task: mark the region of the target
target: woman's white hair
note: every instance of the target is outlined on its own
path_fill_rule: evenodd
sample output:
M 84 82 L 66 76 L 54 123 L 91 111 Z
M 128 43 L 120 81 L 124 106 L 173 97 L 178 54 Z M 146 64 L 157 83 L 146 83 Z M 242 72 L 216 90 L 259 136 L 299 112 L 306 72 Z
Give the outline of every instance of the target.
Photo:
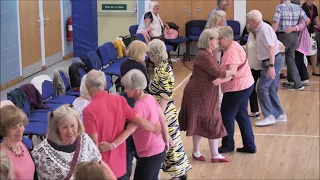
M 121 79 L 121 84 L 126 88 L 124 89 L 135 90 L 144 90 L 147 86 L 147 81 L 145 76 L 141 71 L 136 69 L 132 69 L 124 75 Z
M 250 11 L 249 13 L 247 13 L 246 17 L 247 15 L 247 20 L 250 19 L 258 23 L 262 22 L 263 21 L 262 17 L 262 13 L 258 10 L 254 10 Z
M 228 26 L 224 26 L 219 28 L 218 29 L 219 37 L 222 38 L 232 40 L 234 39 L 234 35 L 232 34 L 234 34 L 232 28 Z
M 211 28 L 213 27 L 217 27 L 219 23 L 223 17 L 226 17 L 226 15 L 225 11 L 220 10 L 218 11 L 217 11 L 210 16 L 210 23 L 209 27 Z
M 73 105 L 62 105 L 55 110 L 50 112 L 49 114 L 47 132 L 46 137 L 50 140 L 54 142 L 59 145 L 61 145 L 61 137 L 59 133 L 59 128 L 62 122 L 65 121 L 76 120 L 76 121 L 78 125 L 77 134 L 78 132 L 77 136 L 81 136 L 84 132 L 84 128 L 82 124 L 79 119 L 79 116 L 78 111 L 73 108 L 70 107 Z
M 86 79 L 85 84 L 88 90 L 92 88 L 102 90 L 104 90 L 106 83 L 106 77 L 104 73 L 100 70 L 97 70 L 93 69 L 87 75 Z
M 149 7 L 148 11 L 152 11 L 153 13 L 153 9 L 156 5 L 157 6 L 161 5 L 156 1 L 152 1 L 150 2 L 149 3 Z
M 197 45 L 199 49 L 209 49 L 210 47 L 209 43 L 211 39 L 218 39 L 219 35 L 216 29 L 205 29 L 201 34 L 199 38 L 198 43 Z
M 90 94 L 89 95 L 85 82 L 86 84 L 87 75 L 84 75 L 81 80 L 80 89 L 80 96 L 88 99 L 91 99 Z
M 168 55 L 166 51 L 166 47 L 163 41 L 162 41 L 158 39 L 156 39 L 152 40 L 149 44 L 149 53 L 156 62 L 160 63 L 160 62 L 168 60 Z

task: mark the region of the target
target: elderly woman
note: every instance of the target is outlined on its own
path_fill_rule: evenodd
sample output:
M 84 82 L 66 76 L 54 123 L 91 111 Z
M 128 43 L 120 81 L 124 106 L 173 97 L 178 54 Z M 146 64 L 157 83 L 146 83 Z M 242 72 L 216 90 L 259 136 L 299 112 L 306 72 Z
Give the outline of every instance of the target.
M 220 27 L 224 26 L 226 21 L 226 15 L 225 11 L 220 10 L 218 11 L 217 11 L 210 16 L 210 21 L 209 28 L 213 29 L 214 28 L 218 29 Z
M 166 155 L 165 161 L 162 164 L 162 170 L 169 173 L 174 179 L 187 179 L 187 173 L 191 168 L 187 155 L 185 153 L 183 145 L 181 136 L 179 130 L 179 124 L 177 114 L 177 110 L 173 100 L 174 79 L 173 72 L 170 65 L 168 63 L 168 57 L 165 45 L 163 41 L 155 39 L 150 42 L 149 47 L 149 52 L 150 60 L 155 64 L 154 73 L 154 77 L 149 87 L 150 94 L 154 95 L 156 99 L 159 103 L 161 108 L 165 115 L 170 135 L 173 140 L 173 146 L 169 150 Z
M 34 148 L 35 149 L 31 153 L 35 161 L 37 171 L 40 179 L 74 179 L 73 174 L 78 163 L 88 161 L 95 160 L 101 163 L 102 165 L 107 167 L 106 169 L 110 179 L 116 179 L 115 177 L 107 165 L 103 162 L 99 151 L 88 135 L 84 133 L 84 128 L 78 117 L 78 112 L 68 105 L 63 105 L 58 108 L 49 114 L 47 138 Z
M 81 80 L 80 89 L 80 96 L 74 100 L 73 104 L 73 108 L 77 110 L 79 114 L 79 117 L 80 121 L 83 121 L 83 110 L 90 102 L 91 98 L 89 94 L 85 84 L 86 80 L 86 76 L 85 74 Z
M 219 34 L 219 43 L 221 48 L 225 49 L 225 52 L 222 58 L 221 68 L 225 70 L 237 71 L 236 75 L 221 79 L 221 77 L 213 81 L 216 86 L 221 84 L 221 88 L 224 95 L 221 107 L 221 112 L 223 123 L 227 131 L 228 135 L 222 139 L 222 145 L 219 149 L 219 153 L 232 152 L 234 149 L 234 121 L 237 120 L 241 133 L 244 147 L 236 149 L 239 152 L 255 153 L 256 149 L 252 127 L 249 115 L 247 110 L 248 106 L 248 100 L 251 93 L 253 89 L 254 80 L 251 73 L 248 63 L 246 54 L 244 50 L 239 43 L 233 40 L 233 32 L 231 27 L 225 26 L 227 27 L 222 27 L 218 30 Z
M 23 179 L 30 180 L 34 179 L 35 171 L 35 165 L 26 146 L 22 141 L 22 137 L 24 132 L 25 126 L 28 122 L 26 115 L 19 109 L 13 105 L 7 105 L 0 108 L 1 117 L 0 122 L 0 134 L 3 138 L 3 141 L 0 146 L 0 150 L 6 153 L 11 161 L 11 165 L 12 169 L 9 170 L 12 172 L 13 179 Z
M 219 42 L 218 38 L 219 36 L 216 30 L 210 29 L 206 29 L 201 33 L 198 43 L 198 48 L 200 49 L 194 61 L 192 76 L 191 76 L 189 81 L 184 90 L 181 108 L 179 116 L 180 130 L 187 131 L 186 136 L 192 136 L 193 140 L 193 151 L 192 155 L 195 160 L 201 161 L 205 161 L 205 157 L 200 152 L 200 140 L 202 136 L 208 139 L 211 152 L 211 163 L 222 162 L 228 162 L 230 161 L 218 153 L 218 139 L 227 135 L 225 128 L 222 122 L 219 105 L 219 88 L 211 82 L 217 78 L 230 77 L 236 73 L 236 70 L 221 70 L 217 61 L 215 51 L 219 47 L 218 42 Z
M 140 23 L 137 30 L 137 33 L 142 33 L 145 37 L 147 41 L 151 40 L 155 38 L 159 39 L 163 39 L 164 38 L 163 34 L 164 30 L 164 28 L 169 28 L 169 26 L 165 23 L 163 23 L 161 19 L 159 14 L 160 10 L 160 6 L 158 2 L 156 1 L 151 1 L 149 5 L 149 9 L 142 17 L 140 21 Z
M 115 144 L 122 144 L 125 140 L 128 137 L 132 134 L 136 149 L 138 157 L 137 158 L 137 163 L 134 176 L 134 180 L 157 180 L 161 163 L 163 163 L 167 150 L 169 149 L 170 137 L 168 133 L 168 130 L 164 115 L 158 103 L 154 97 L 149 94 L 145 94 L 144 90 L 147 86 L 147 82 L 145 77 L 141 71 L 134 69 L 128 72 L 123 78 L 122 76 L 121 82 L 124 87 L 127 94 L 129 98 L 134 98 L 136 101 L 134 108 L 136 112 L 153 123 L 157 123 L 160 122 L 162 130 L 162 137 L 150 132 L 144 130 L 131 123 L 127 127 L 125 131 L 116 138 L 113 142 Z M 105 143 L 100 145 L 101 151 L 108 151 L 115 148 L 109 143 Z

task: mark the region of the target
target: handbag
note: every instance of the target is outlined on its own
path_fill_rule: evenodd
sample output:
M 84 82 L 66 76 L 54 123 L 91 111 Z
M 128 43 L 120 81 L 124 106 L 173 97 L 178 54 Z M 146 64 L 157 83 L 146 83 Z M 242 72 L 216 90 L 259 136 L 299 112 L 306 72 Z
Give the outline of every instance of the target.
M 80 148 L 81 137 L 79 137 L 75 140 L 77 141 L 76 145 L 76 149 L 72 160 L 70 163 L 70 169 L 68 174 L 64 180 L 69 180 L 73 174 L 74 171 L 76 167 L 78 158 L 79 156 L 80 150 L 81 146 Z

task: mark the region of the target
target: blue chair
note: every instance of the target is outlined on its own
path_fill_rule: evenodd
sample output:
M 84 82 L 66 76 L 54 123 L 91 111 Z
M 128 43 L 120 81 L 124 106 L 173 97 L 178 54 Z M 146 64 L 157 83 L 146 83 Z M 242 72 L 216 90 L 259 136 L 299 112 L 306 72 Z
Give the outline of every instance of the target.
M 107 42 L 103 44 L 103 49 L 104 47 L 107 51 L 111 60 L 111 63 L 121 63 L 129 58 L 127 57 L 118 58 L 118 54 L 116 49 L 113 43 L 111 42 Z M 98 47 L 98 52 L 100 52 L 99 49 Z M 101 56 L 100 57 L 102 60 Z
M 187 44 L 186 51 L 186 55 L 188 59 L 190 55 L 190 45 L 192 41 L 198 41 L 201 34 L 205 27 L 207 21 L 205 20 L 190 20 L 192 21 L 188 21 L 185 26 L 186 34 L 186 36 L 188 40 L 186 44 Z
M 66 90 L 66 95 L 74 96 L 78 97 L 80 96 L 80 92 L 76 91 L 75 91 L 72 89 L 67 77 L 66 77 L 64 73 L 60 71 L 59 73 L 64 83 Z
M 241 27 L 239 22 L 234 20 L 227 20 L 227 25 L 231 27 L 233 30 L 234 36 L 234 40 L 236 41 L 240 40 L 241 37 L 240 36 L 241 31 L 240 33 L 240 31 Z
M 42 83 L 42 99 L 44 104 L 72 104 L 73 102 L 77 97 L 73 96 L 65 95 L 55 96 L 54 91 L 55 93 L 54 88 L 52 82 L 47 80 Z
M 91 51 L 87 53 L 88 59 L 93 68 L 97 70 L 101 70 L 107 75 L 111 75 L 120 76 L 120 65 L 122 64 L 118 63 L 110 64 L 111 63 L 111 59 L 108 53 L 107 49 L 102 46 L 99 46 L 98 48 L 98 53 L 96 52 L 97 51 Z M 98 54 L 99 53 L 100 55 L 100 57 L 99 56 Z M 106 67 L 103 67 L 104 66 Z
M 180 56 L 180 44 L 185 43 L 187 43 L 188 39 L 187 38 L 182 36 L 179 36 L 175 39 L 166 39 L 166 43 L 170 44 L 168 45 L 172 45 L 176 46 L 176 47 L 178 50 L 177 58 L 178 57 Z M 175 23 L 171 22 L 167 22 L 167 23 L 169 26 L 169 27 L 174 29 L 179 32 L 179 25 L 178 27 Z M 173 50 L 175 50 L 174 48 Z
M 32 150 L 33 145 L 31 140 L 27 138 L 23 137 L 22 138 L 22 142 L 24 143 L 28 150 Z M 3 138 L 1 138 L 0 141 L 1 144 L 3 142 Z
M 47 132 L 47 125 L 48 127 L 47 123 L 37 122 L 29 122 L 25 127 L 24 135 L 28 135 L 30 139 L 34 135 L 42 137 L 45 137 Z
M 135 36 L 139 25 L 132 25 L 129 27 L 129 31 L 131 36 Z

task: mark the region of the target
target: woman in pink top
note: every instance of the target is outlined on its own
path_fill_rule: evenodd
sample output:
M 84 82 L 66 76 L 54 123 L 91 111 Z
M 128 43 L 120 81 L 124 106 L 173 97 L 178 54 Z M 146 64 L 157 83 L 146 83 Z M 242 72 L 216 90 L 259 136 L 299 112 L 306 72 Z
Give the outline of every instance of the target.
M 171 140 L 168 132 L 168 128 L 166 122 L 165 117 L 158 103 L 155 98 L 151 95 L 144 93 L 144 90 L 147 86 L 147 81 L 143 73 L 140 70 L 134 69 L 128 72 L 122 77 L 121 82 L 124 87 L 127 94 L 129 98 L 134 98 L 136 101 L 134 108 L 137 113 L 144 118 L 149 120 L 155 124 L 160 121 L 161 126 L 162 130 L 162 136 L 145 130 L 136 126 L 131 123 L 129 123 L 125 131 L 114 140 L 111 144 L 105 143 L 101 143 L 100 146 L 101 151 L 112 150 L 116 143 L 118 145 L 122 143 L 132 134 L 133 139 L 135 144 L 138 157 L 137 164 L 135 169 L 134 180 L 157 180 L 161 164 L 162 164 L 165 158 L 166 154 L 166 150 L 168 150 L 171 143 Z
M 25 114 L 19 109 L 13 105 L 6 105 L 1 107 L 0 111 L 1 115 L 0 124 L 0 134 L 4 139 L 0 146 L 1 151 L 6 152 L 10 159 L 12 169 L 9 170 L 14 177 L 10 177 L 10 179 L 21 179 L 30 180 L 34 179 L 35 169 L 35 165 L 26 146 L 22 141 L 22 137 L 24 132 L 25 126 L 28 122 Z
M 219 149 L 219 153 L 232 152 L 234 149 L 234 121 L 237 121 L 241 132 L 243 143 L 243 148 L 237 148 L 237 152 L 256 153 L 256 148 L 250 118 L 248 114 L 248 100 L 251 93 L 253 89 L 254 80 L 251 73 L 248 63 L 246 54 L 244 50 L 239 43 L 233 40 L 233 32 L 231 27 L 225 26 L 218 29 L 219 37 L 219 43 L 221 48 L 225 49 L 225 52 L 222 58 L 221 65 L 221 69 L 232 70 L 237 70 L 237 75 L 222 79 L 219 78 L 212 82 L 216 85 L 221 85 L 221 89 L 224 94 L 221 106 L 221 112 L 223 123 L 227 131 L 228 135 L 222 138 L 222 145 Z

